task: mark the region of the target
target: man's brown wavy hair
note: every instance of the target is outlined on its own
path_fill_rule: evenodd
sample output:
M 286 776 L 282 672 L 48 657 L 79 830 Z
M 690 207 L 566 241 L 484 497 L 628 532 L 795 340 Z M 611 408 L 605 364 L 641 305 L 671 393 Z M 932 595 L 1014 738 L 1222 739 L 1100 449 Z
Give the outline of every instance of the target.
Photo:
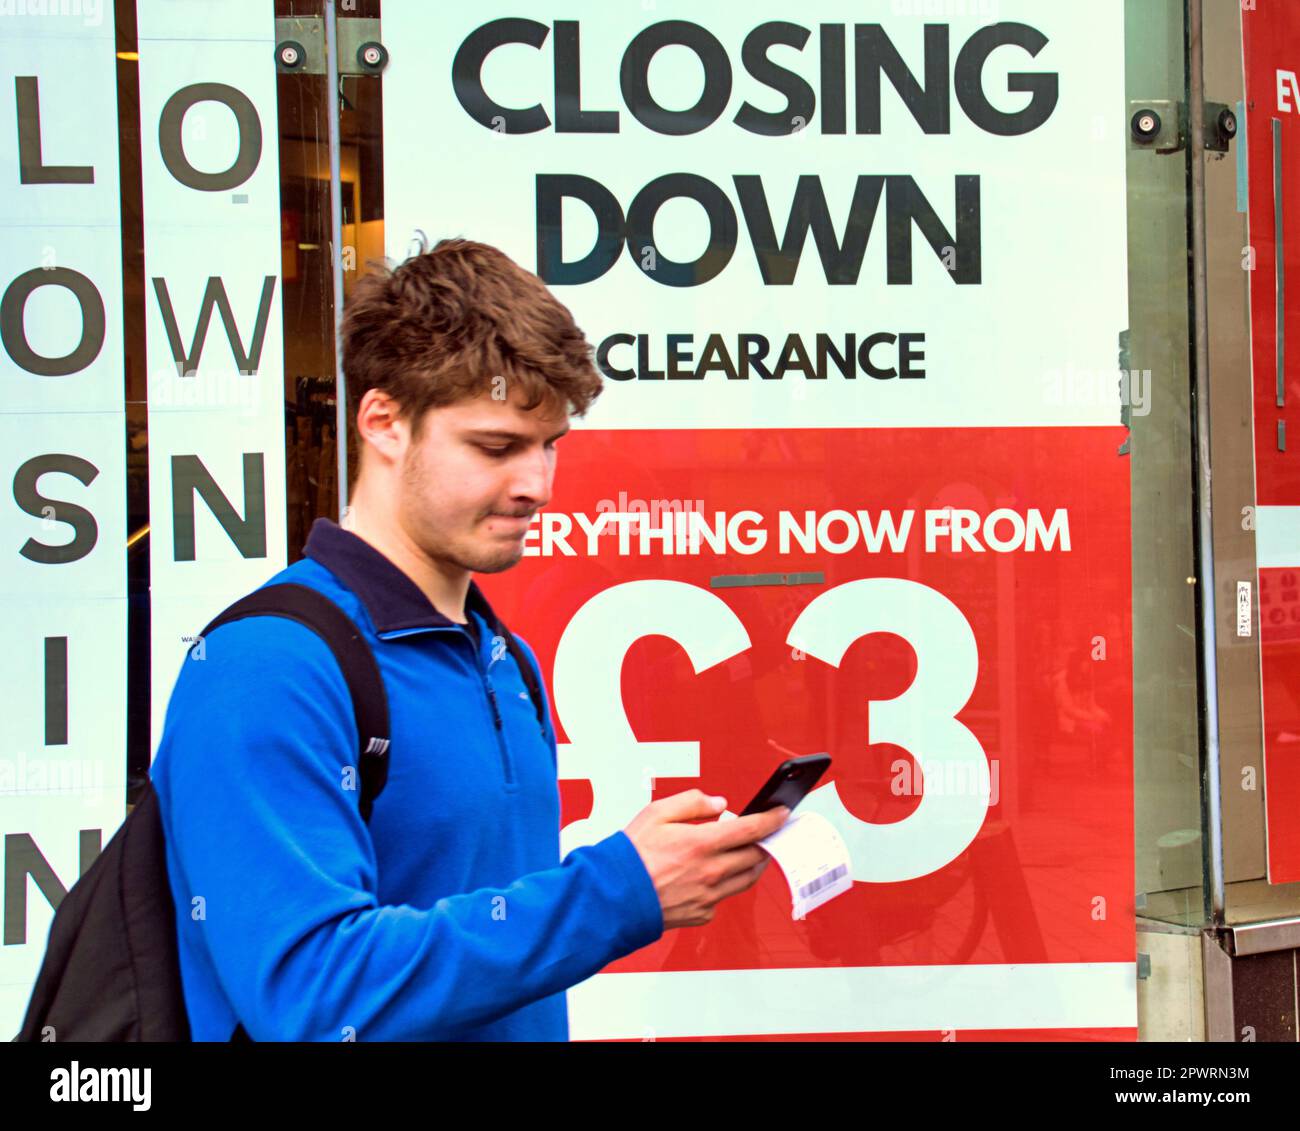
M 602 380 L 593 363 L 591 346 L 569 311 L 538 278 L 492 246 L 460 238 L 444 240 L 393 268 L 384 266 L 358 279 L 346 306 L 341 329 L 344 373 L 353 418 L 365 392 L 376 387 L 394 398 L 418 438 L 426 410 L 488 392 L 503 398 L 506 390 L 518 387 L 524 393 L 523 407 L 530 410 L 545 404 L 548 415 L 564 406 L 574 415 L 582 416 L 602 390 Z

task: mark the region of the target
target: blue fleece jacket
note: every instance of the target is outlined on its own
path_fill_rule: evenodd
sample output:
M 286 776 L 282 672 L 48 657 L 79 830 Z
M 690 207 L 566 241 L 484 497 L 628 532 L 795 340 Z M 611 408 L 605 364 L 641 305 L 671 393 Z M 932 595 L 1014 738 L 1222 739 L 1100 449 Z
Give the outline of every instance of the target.
M 413 582 L 372 546 L 328 520 L 317 520 L 301 560 L 267 581 L 305 583 L 330 597 L 360 626 L 375 655 L 388 693 L 392 740 L 388 781 L 366 826 L 344 772 L 358 761 L 358 737 L 346 683 L 327 645 L 311 630 L 286 618 L 258 616 L 221 626 L 182 661 L 152 772 L 167 840 L 167 869 L 176 905 L 182 983 L 194 1039 L 226 1041 L 240 1022 L 253 1040 L 568 1040 L 566 989 L 661 936 L 664 920 L 655 887 L 633 843 L 622 831 L 559 858 L 559 801 L 554 723 L 541 727 L 512 654 L 493 639 L 493 611 L 473 582 L 466 611 L 478 621 L 478 639 L 437 611 Z M 535 671 L 537 657 L 519 640 Z

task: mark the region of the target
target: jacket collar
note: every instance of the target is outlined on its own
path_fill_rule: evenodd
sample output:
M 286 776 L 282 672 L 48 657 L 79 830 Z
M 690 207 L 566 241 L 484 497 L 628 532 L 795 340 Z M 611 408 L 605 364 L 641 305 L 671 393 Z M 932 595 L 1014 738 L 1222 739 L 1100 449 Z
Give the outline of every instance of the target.
M 421 629 L 464 628 L 437 610 L 410 577 L 379 551 L 363 539 L 327 518 L 315 519 L 304 548 L 305 554 L 327 569 L 355 593 L 366 609 L 379 635 Z M 473 610 L 481 615 L 493 632 L 501 632 L 500 622 L 475 581 L 471 579 L 466 597 L 466 612 Z

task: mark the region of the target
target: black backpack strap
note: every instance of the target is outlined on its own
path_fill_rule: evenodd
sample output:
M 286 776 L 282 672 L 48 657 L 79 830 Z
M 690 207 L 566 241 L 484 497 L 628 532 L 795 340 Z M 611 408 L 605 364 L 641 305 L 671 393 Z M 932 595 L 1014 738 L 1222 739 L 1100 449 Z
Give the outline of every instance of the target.
M 390 727 L 386 693 L 373 653 L 356 625 L 337 604 L 315 589 L 297 583 L 280 583 L 258 589 L 237 601 L 209 623 L 201 635 L 205 637 L 223 624 L 253 616 L 274 615 L 297 621 L 320 635 L 330 648 L 348 685 L 359 736 L 360 811 L 364 820 L 369 822 L 375 800 L 383 790 L 388 775 Z
M 295 583 L 280 583 L 258 589 L 235 602 L 207 625 L 201 634 L 204 638 L 223 624 L 253 616 L 275 615 L 296 621 L 318 633 L 329 646 L 345 678 L 351 699 L 359 738 L 359 770 L 361 781 L 360 812 L 368 824 L 375 801 L 387 782 L 390 729 L 386 692 L 373 653 L 355 624 L 338 605 L 313 588 Z M 234 1043 L 251 1043 L 251 1039 L 240 1022 L 229 1040 Z

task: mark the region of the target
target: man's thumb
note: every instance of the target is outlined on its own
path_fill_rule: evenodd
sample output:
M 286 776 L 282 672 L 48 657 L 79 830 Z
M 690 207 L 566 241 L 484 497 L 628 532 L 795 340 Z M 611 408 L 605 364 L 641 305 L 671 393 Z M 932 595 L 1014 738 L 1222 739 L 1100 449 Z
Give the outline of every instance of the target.
M 671 821 L 685 821 L 694 819 L 715 817 L 726 808 L 726 797 L 708 795 L 703 790 L 695 789 L 683 792 L 664 799 L 665 817 Z

